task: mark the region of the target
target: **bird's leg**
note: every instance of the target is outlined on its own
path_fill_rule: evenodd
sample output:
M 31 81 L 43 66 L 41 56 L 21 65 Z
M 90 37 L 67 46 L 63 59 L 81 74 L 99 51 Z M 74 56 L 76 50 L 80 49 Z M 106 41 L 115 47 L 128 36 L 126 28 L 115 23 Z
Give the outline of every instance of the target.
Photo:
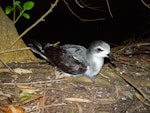
M 90 77 L 90 79 L 93 85 L 95 82 L 95 77 Z

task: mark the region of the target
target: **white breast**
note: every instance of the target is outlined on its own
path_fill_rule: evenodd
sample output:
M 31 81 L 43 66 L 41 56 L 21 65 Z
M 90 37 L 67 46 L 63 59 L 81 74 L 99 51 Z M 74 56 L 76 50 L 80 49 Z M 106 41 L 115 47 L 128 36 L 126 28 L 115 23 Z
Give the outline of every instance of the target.
M 88 67 L 87 68 L 87 72 L 86 70 L 85 75 L 90 76 L 88 77 L 92 77 L 98 74 L 102 67 L 104 63 L 104 59 L 102 58 L 93 58 L 91 62 L 90 60 L 90 63 Z

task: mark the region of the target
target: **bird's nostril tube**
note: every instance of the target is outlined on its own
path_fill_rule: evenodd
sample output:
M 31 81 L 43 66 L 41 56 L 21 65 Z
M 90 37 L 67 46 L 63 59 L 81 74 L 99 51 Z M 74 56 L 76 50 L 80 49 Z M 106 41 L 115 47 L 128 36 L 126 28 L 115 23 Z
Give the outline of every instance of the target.
M 109 54 L 108 55 L 108 56 L 110 60 L 116 60 L 115 55 L 114 57 L 112 53 L 111 53 Z

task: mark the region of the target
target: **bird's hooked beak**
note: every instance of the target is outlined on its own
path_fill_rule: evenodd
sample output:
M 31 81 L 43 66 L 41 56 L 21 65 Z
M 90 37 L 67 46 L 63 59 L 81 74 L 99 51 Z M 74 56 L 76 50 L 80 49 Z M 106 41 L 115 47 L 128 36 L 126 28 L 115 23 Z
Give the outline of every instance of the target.
M 108 58 L 112 61 L 116 60 L 116 59 L 111 52 L 108 54 Z

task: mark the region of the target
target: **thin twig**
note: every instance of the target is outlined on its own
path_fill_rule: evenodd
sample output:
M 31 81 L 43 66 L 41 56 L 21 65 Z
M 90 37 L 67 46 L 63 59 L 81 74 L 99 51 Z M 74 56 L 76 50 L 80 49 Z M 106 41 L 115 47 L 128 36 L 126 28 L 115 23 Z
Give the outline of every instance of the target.
M 52 82 L 56 82 L 64 80 L 65 79 L 61 79 L 59 80 L 55 80 L 43 81 L 34 82 L 26 83 L 16 83 L 16 85 L 30 85 L 39 84 Z M 2 83 L 5 85 L 14 85 L 14 83 Z
M 124 80 L 129 84 L 135 89 L 137 90 L 135 91 L 138 91 L 145 99 L 146 100 L 150 103 L 150 98 L 142 91 L 140 87 L 139 87 L 130 80 L 127 76 L 119 74 L 122 79 Z M 150 105 L 149 103 L 148 105 Z
M 18 106 L 22 106 L 26 104 L 39 99 L 43 97 L 44 96 L 39 95 L 39 96 L 34 97 L 28 100 L 24 101 L 20 103 L 15 104 Z
M 143 0 L 141 0 L 142 4 L 148 8 L 150 9 L 150 4 L 148 4 Z
M 42 113 L 44 113 L 45 104 L 46 98 L 46 81 L 44 85 L 44 90 L 42 103 Z
M 93 19 L 83 19 L 79 16 L 71 9 L 69 5 L 66 1 L 67 0 L 63 0 L 70 12 L 76 17 L 80 20 L 84 22 L 89 21 L 94 21 L 105 20 L 105 18 L 101 18 Z
M 59 104 L 55 104 L 45 105 L 44 107 L 40 107 L 36 109 L 37 112 L 37 110 L 42 109 L 48 108 L 51 107 L 55 107 L 68 105 L 65 103 L 57 103 Z M 26 113 L 30 113 L 35 111 L 35 110 L 32 110 L 33 111 L 29 111 Z
M 45 105 L 44 108 L 54 107 L 57 106 L 55 107 L 60 106 L 68 105 L 65 103 L 59 103 L 57 104 Z M 40 109 L 40 108 L 39 107 L 39 109 Z
M 78 1 L 79 0 L 75 0 L 76 4 L 81 8 L 83 8 L 85 7 L 81 5 Z
M 44 109 L 47 108 L 52 107 L 65 106 L 68 104 L 64 103 L 57 103 L 59 104 L 54 104 L 46 105 L 43 107 L 39 107 L 39 108 L 35 110 L 29 111 L 26 113 L 32 113 L 30 112 L 34 113 L 32 112 L 36 111 L 40 109 Z
M 54 7 L 56 7 L 58 2 L 60 1 L 58 0 L 56 0 L 53 5 L 52 3 L 51 6 L 49 10 L 43 15 L 33 24 L 29 27 L 20 35 L 19 36 L 12 44 L 10 47 L 11 47 L 19 40 L 28 32 L 38 24 L 42 21 L 43 21 L 46 16 L 53 11 Z
M 0 62 L 9 69 L 10 72 L 14 72 L 14 70 L 9 67 L 1 58 L 0 61 Z
M 101 7 L 93 7 L 88 5 L 90 4 L 86 4 L 81 0 L 80 1 L 84 8 L 85 7 L 89 9 L 101 12 L 104 12 L 104 10 L 100 10 L 99 8 Z
M 18 51 L 29 50 L 30 48 L 31 47 L 27 47 L 18 49 L 9 50 L 1 51 L 0 54 L 8 53 Z
M 112 18 L 113 18 L 113 15 L 110 8 L 109 2 L 110 1 L 106 0 L 109 13 Z
M 16 12 L 15 0 L 13 0 L 13 23 L 15 24 Z

